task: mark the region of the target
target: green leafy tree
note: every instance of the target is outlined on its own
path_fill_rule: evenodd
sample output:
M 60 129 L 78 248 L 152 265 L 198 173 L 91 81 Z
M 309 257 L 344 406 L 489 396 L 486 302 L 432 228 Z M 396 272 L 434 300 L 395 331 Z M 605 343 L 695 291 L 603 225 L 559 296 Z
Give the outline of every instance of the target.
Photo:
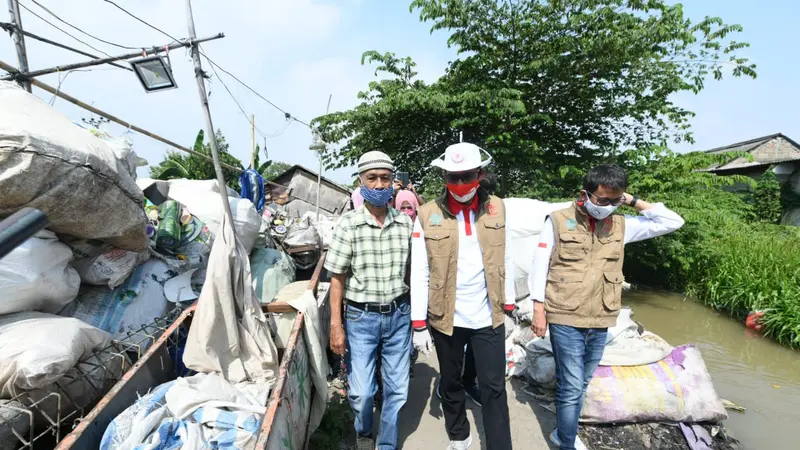
M 412 175 L 412 180 L 422 180 L 430 162 L 463 133 L 463 139 L 489 149 L 495 161 L 492 169 L 499 175 L 501 191 L 547 198 L 572 195 L 586 168 L 615 156 L 622 149 L 693 140 L 688 124 L 693 113 L 671 102 L 673 94 L 686 91 L 700 92 L 708 78 L 720 79 L 726 73 L 755 77 L 755 66 L 735 53 L 748 45 L 728 39 L 742 27 L 726 24 L 718 17 L 707 17 L 695 23 L 684 15 L 682 6 L 661 0 L 414 0 L 410 7 L 435 29 L 449 32 L 449 44 L 458 50 L 460 57 L 449 64 L 444 75 L 431 85 L 417 79 L 413 59 L 372 51 L 364 53 L 361 64 L 376 63 L 376 80 L 357 96 L 362 102 L 351 110 L 330 114 L 315 120 L 327 142 L 341 143 L 326 152 L 326 164 L 336 167 L 348 166 L 367 150 L 382 150 Z
M 293 166 L 294 165 L 284 162 L 277 161 L 271 164 L 264 170 L 260 172 L 265 179 L 270 181 L 274 181 L 277 177 Z
M 163 180 L 181 178 L 199 180 L 216 179 L 216 174 L 213 161 L 190 154 L 168 151 L 165 159 L 156 166 L 150 169 L 150 178 Z M 243 167 L 242 162 L 228 152 L 229 146 L 220 130 L 217 130 L 216 135 L 220 159 L 222 163 L 237 167 Z M 200 130 L 192 147 L 194 151 L 211 157 L 211 147 L 209 143 L 204 143 L 204 131 Z M 236 191 L 240 189 L 239 181 L 240 173 L 223 167 L 223 172 L 227 185 Z
M 757 218 L 763 222 L 775 224 L 779 223 L 782 216 L 782 210 L 781 187 L 775 172 L 770 168 L 759 179 L 755 187 L 754 205 Z

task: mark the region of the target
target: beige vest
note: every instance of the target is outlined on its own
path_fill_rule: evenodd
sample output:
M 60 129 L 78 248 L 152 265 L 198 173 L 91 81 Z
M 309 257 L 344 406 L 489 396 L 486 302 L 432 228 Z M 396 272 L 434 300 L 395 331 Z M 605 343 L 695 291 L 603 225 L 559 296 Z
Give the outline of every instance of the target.
M 447 335 L 452 335 L 455 310 L 456 282 L 459 240 L 458 220 L 446 206 L 446 196 L 419 207 L 417 216 L 423 229 L 430 273 L 428 298 L 428 325 Z M 476 217 L 476 223 L 472 225 L 477 232 L 479 244 L 482 251 L 487 291 L 493 314 L 493 328 L 504 324 L 505 284 L 505 212 L 503 202 L 500 198 L 483 194 L 479 196 L 479 207 Z
M 580 328 L 602 328 L 614 326 L 621 304 L 623 272 L 625 220 L 622 215 L 613 215 L 606 219 L 595 222 L 595 229 L 593 233 L 588 215 L 574 204 L 568 208 L 554 212 L 550 216 L 553 224 L 555 245 L 552 252 L 546 287 L 545 306 L 548 323 L 573 326 Z

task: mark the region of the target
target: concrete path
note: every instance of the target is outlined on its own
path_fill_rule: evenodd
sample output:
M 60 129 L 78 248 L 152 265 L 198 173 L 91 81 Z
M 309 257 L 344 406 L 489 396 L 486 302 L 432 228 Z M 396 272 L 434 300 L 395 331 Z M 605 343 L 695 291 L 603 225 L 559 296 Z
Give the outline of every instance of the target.
M 435 385 L 438 379 L 438 362 L 435 354 L 431 352 L 430 356 L 420 355 L 414 368 L 414 377 L 411 382 L 408 401 L 400 414 L 399 435 L 399 447 L 405 450 L 444 450 L 449 442 L 445 429 L 444 420 L 439 400 L 435 394 Z M 507 383 L 511 429 L 514 449 L 535 450 L 546 450 L 555 448 L 548 444 L 547 437 L 555 425 L 555 415 L 540 406 L 540 402 L 523 391 L 524 381 L 513 380 Z M 487 448 L 482 428 L 481 409 L 467 400 L 468 416 L 471 425 L 473 438 L 472 450 Z

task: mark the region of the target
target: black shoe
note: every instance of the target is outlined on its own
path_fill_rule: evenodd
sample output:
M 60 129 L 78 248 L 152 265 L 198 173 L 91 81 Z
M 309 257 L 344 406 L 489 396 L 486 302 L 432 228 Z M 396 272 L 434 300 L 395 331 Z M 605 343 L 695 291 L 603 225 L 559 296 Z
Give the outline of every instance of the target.
M 358 435 L 356 438 L 356 443 L 355 450 L 375 450 L 375 440 L 370 437 L 365 437 Z

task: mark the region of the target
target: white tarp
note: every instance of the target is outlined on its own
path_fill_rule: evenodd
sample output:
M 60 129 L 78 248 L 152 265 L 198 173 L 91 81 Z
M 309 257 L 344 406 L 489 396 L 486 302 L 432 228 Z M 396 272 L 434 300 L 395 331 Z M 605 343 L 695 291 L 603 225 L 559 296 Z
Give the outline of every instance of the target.
M 248 380 L 272 383 L 276 377 L 279 361 L 276 347 L 270 334 L 266 317 L 252 287 L 250 265 L 247 252 L 235 236 L 227 218 L 224 214 L 210 254 L 206 278 L 188 336 L 183 361 L 187 368 L 204 373 L 219 373 L 229 382 L 236 383 Z
M 65 116 L 34 95 L 28 93 L 12 82 L 0 81 L 0 194 L 0 217 L 5 217 L 26 206 L 41 210 L 47 215 L 49 222 L 48 229 L 58 233 L 81 238 L 102 240 L 124 250 L 139 251 L 146 249 L 149 241 L 145 231 L 146 218 L 143 206 L 143 195 L 124 163 L 106 142 L 73 123 Z

